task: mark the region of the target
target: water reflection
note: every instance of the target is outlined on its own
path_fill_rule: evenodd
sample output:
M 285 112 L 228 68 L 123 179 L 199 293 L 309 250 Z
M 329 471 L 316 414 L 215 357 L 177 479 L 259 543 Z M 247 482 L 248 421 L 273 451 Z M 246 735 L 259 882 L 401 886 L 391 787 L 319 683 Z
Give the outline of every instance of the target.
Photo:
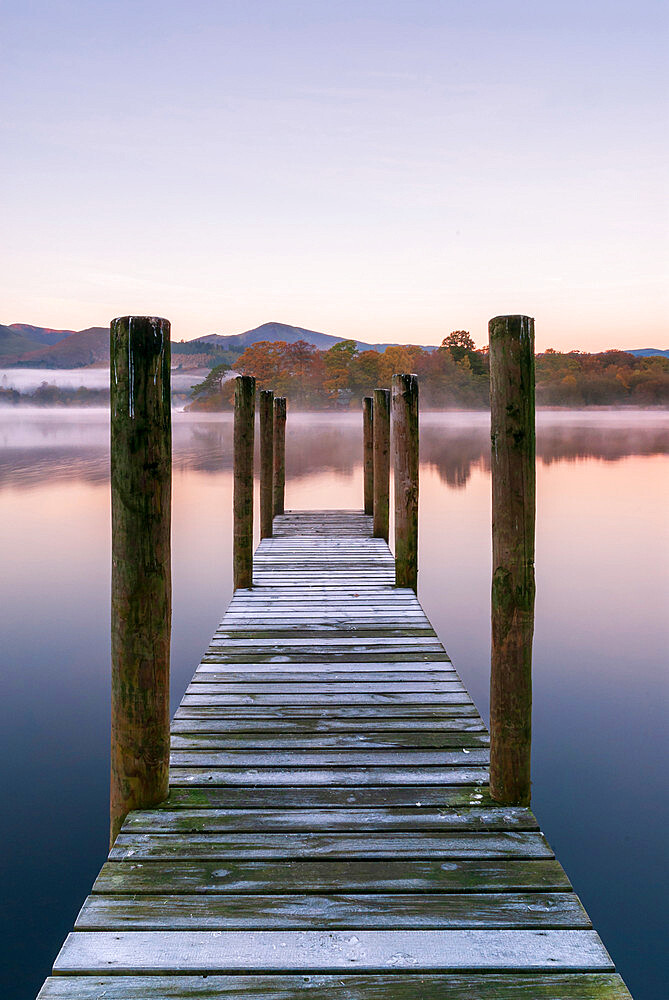
M 669 413 L 540 413 L 538 421 L 537 622 L 534 663 L 533 801 L 537 815 L 637 1000 L 662 996 L 663 865 L 666 848 L 666 668 L 669 547 L 666 504 L 669 443 Z M 33 411 L 0 409 L 0 546 L 6 571 L 0 575 L 0 634 L 2 641 L 3 697 L 0 701 L 0 782 L 6 795 L 3 818 L 4 894 L 11 902 L 0 915 L 6 962 L 0 973 L 0 996 L 33 999 L 106 854 L 109 733 L 109 567 L 108 417 L 105 411 Z M 489 661 L 490 495 L 488 420 L 485 414 L 424 414 L 421 423 L 420 597 L 482 714 L 487 710 Z M 174 437 L 172 707 L 176 706 L 231 594 L 231 417 L 175 414 Z M 360 416 L 292 413 L 287 424 L 287 505 L 295 507 L 353 507 L 362 504 Z
M 106 410 L 35 411 L 2 409 L 0 413 L 0 485 L 34 487 L 48 480 L 79 480 L 94 483 L 108 480 L 109 428 Z M 617 461 L 633 455 L 665 455 L 669 453 L 669 415 L 662 412 L 542 412 L 537 419 L 537 460 L 543 464 L 590 459 Z M 295 481 L 324 471 L 350 475 L 361 465 L 361 417 L 356 413 L 335 415 L 290 413 L 287 428 L 287 476 Z M 440 480 L 452 488 L 465 488 L 475 469 L 489 471 L 489 421 L 486 413 L 426 413 L 421 420 L 421 465 L 436 472 Z M 192 415 L 176 412 L 173 420 L 173 458 L 175 471 L 191 470 L 215 474 L 232 469 L 232 415 Z

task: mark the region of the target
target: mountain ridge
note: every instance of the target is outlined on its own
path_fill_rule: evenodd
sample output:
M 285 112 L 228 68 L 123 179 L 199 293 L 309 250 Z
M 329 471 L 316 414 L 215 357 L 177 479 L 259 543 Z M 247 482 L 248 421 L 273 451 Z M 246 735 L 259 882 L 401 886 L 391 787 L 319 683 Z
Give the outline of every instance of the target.
M 109 362 L 109 327 L 93 327 L 78 331 L 59 330 L 18 323 L 7 325 L 0 325 L 0 364 L 22 367 L 73 368 L 104 364 Z M 229 351 L 234 358 L 250 345 L 263 341 L 283 341 L 291 344 L 303 339 L 320 350 L 326 350 L 347 339 L 352 339 L 310 330 L 302 327 L 272 321 L 241 333 L 232 335 L 208 334 L 187 341 L 173 342 L 173 353 L 178 356 L 188 353 L 188 345 L 194 345 L 194 350 L 205 357 L 202 347 L 211 347 L 212 354 Z M 638 357 L 669 356 L 669 349 L 637 348 L 624 351 Z M 376 344 L 355 340 L 358 350 L 383 352 L 388 346 L 396 346 L 388 343 Z M 424 350 L 434 351 L 437 345 L 422 345 Z
M 196 338 L 189 343 L 207 343 L 226 349 L 244 348 L 260 341 L 283 341 L 289 343 L 294 343 L 299 340 L 304 340 L 321 350 L 325 350 L 347 339 L 353 339 L 328 334 L 274 321 L 271 321 L 240 334 L 228 335 L 211 334 Z M 373 350 L 382 352 L 389 346 L 397 346 L 389 343 L 376 344 L 355 340 L 358 350 Z M 434 350 L 437 345 L 427 345 L 423 349 Z

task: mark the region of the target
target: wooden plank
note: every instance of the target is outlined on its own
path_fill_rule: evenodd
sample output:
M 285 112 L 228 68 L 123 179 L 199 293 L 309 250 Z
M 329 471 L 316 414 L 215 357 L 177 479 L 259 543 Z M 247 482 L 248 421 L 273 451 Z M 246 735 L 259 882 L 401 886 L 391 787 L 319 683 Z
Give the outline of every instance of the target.
M 228 665 L 218 667 L 219 670 L 273 669 L 275 664 L 278 669 L 301 670 L 351 670 L 363 671 L 377 669 L 388 671 L 429 669 L 438 671 L 453 669 L 450 659 L 445 652 L 424 654 L 412 652 L 401 655 L 378 650 L 375 655 L 368 653 L 361 655 L 357 653 L 354 660 L 347 654 L 329 652 L 320 656 L 313 654 L 264 654 L 256 657 L 245 654 L 228 655 L 219 650 L 215 652 L 206 651 L 200 665 L 211 663 Z
M 464 928 L 588 928 L 592 926 L 577 896 L 571 893 L 554 893 L 405 894 L 257 895 L 186 895 L 150 894 L 137 896 L 119 895 L 92 895 L 86 899 L 75 923 L 76 930 L 274 929 L 332 929 L 355 928 L 411 929 Z
M 394 740 L 407 742 L 402 745 L 448 745 L 448 740 L 461 741 L 463 746 L 471 733 L 476 735 L 483 745 L 488 745 L 489 738 L 481 720 L 474 716 L 459 716 L 435 719 L 433 723 L 425 719 L 416 719 L 408 731 L 400 730 L 402 723 L 392 719 L 384 720 L 362 719 L 358 722 L 332 719 L 284 719 L 280 723 L 270 719 L 256 718 L 249 712 L 245 718 L 227 717 L 221 718 L 206 709 L 193 709 L 190 715 L 180 711 L 171 724 L 173 744 L 184 735 L 217 735 L 222 739 L 228 739 L 240 747 L 253 742 L 253 734 L 265 734 L 255 737 L 264 744 L 279 746 L 293 734 L 295 742 L 290 745 L 297 747 L 302 745 L 300 734 L 310 740 L 321 734 L 323 746 L 334 745 L 337 739 L 359 739 L 361 746 L 374 746 L 376 737 L 384 745 L 391 745 Z M 272 743 L 272 735 L 278 739 L 279 743 Z
M 93 972 L 202 972 L 298 970 L 302 972 L 352 970 L 375 972 L 409 969 L 417 965 L 426 970 L 547 970 L 613 970 L 612 963 L 596 932 L 588 930 L 438 930 L 356 931 L 82 931 L 69 934 L 54 964 L 54 973 Z
M 261 750 L 275 751 L 286 750 L 296 751 L 301 750 L 373 750 L 410 749 L 485 748 L 489 746 L 489 736 L 484 732 L 415 732 L 409 731 L 382 733 L 317 734 L 275 733 L 265 736 L 244 733 L 226 734 L 226 724 L 221 725 L 221 732 L 202 731 L 183 729 L 188 723 L 181 723 L 181 730 L 173 728 L 171 744 L 173 750 L 198 750 L 211 749 L 236 751 Z
M 292 637 L 287 646 L 293 649 L 331 648 L 356 649 L 362 647 L 361 652 L 370 647 L 381 650 L 385 647 L 396 647 L 428 652 L 442 652 L 441 642 L 418 636 L 386 636 L 382 634 L 383 630 L 378 630 L 371 637 L 369 642 L 364 642 L 365 630 L 356 631 L 356 636 L 350 637 L 345 635 L 332 637 L 325 635 L 316 641 L 311 637 L 304 638 Z M 267 641 L 249 641 L 242 638 L 229 637 L 221 638 L 215 637 L 211 640 L 210 648 L 215 649 L 222 646 L 227 649 L 262 648 L 270 649 L 283 644 L 279 638 L 275 643 Z
M 400 807 L 417 808 L 430 807 L 455 809 L 479 806 L 486 808 L 495 806 L 486 785 L 441 786 L 421 785 L 348 787 L 331 785 L 324 786 L 253 787 L 251 791 L 246 787 L 215 786 L 197 787 L 172 786 L 168 800 L 157 806 L 156 810 L 182 808 L 244 809 L 251 805 L 258 809 L 314 809 L 325 808 L 370 809 Z
M 373 657 L 374 649 L 366 649 L 367 660 L 352 660 L 340 651 L 324 651 L 318 660 L 311 652 L 312 663 L 304 662 L 304 653 L 285 647 L 283 652 L 268 658 L 267 649 L 258 649 L 257 665 L 253 667 L 255 661 L 246 654 L 240 654 L 236 652 L 222 653 L 218 650 L 207 650 L 195 675 L 195 680 L 204 680 L 202 672 L 217 673 L 224 682 L 227 675 L 238 673 L 246 674 L 249 669 L 268 674 L 270 683 L 282 682 L 281 675 L 313 674 L 318 682 L 337 683 L 354 683 L 353 674 L 368 675 L 360 677 L 358 683 L 392 683 L 396 688 L 399 684 L 452 683 L 461 681 L 449 659 L 408 659 L 404 664 L 397 653 L 381 650 Z M 322 676 L 328 672 L 342 675 L 339 681 Z M 255 679 L 252 673 L 243 677 L 243 682 L 253 684 Z M 369 676 L 376 670 L 387 675 L 386 679 Z M 301 677 L 295 676 L 295 683 L 309 682 Z M 432 669 L 434 676 L 421 671 L 425 669 Z M 402 674 L 414 675 L 403 680 Z M 372 665 L 367 670 L 367 661 Z
M 290 608 L 296 608 L 296 618 L 308 622 L 329 624 L 334 621 L 344 623 L 371 620 L 376 620 L 376 616 L 380 615 L 397 622 L 423 623 L 426 628 L 432 626 L 420 605 L 407 602 L 400 605 L 396 602 L 387 602 L 382 599 L 365 603 L 361 606 L 354 600 L 345 600 L 340 597 L 335 601 L 311 603 L 301 603 L 291 594 L 290 598 L 276 599 L 269 601 L 260 598 L 247 600 L 242 603 L 233 603 L 225 614 L 218 628 L 225 629 L 232 625 L 243 624 L 249 621 L 262 617 L 281 625 L 285 616 L 286 605 Z
M 434 663 L 451 662 L 445 651 L 430 652 L 407 650 L 385 650 L 370 648 L 355 650 L 331 650 L 314 648 L 310 651 L 293 652 L 283 646 L 281 651 L 227 652 L 222 648 L 206 652 L 201 662 L 213 662 L 237 664 L 248 663 L 305 663 L 326 661 L 335 664 L 351 663 L 351 658 L 355 656 L 355 664 L 359 666 L 369 661 L 401 665 L 411 665 L 415 662 Z
M 289 694 L 233 694 L 219 693 L 215 685 L 211 685 L 212 690 L 207 690 L 207 685 L 201 684 L 188 689 L 182 701 L 183 705 L 224 705 L 239 706 L 248 705 L 271 706 L 335 706 L 339 709 L 348 706 L 410 706 L 427 711 L 442 704 L 469 703 L 470 699 L 463 687 L 432 694 L 422 694 L 412 692 L 364 693 L 358 694 L 354 692 L 329 694 L 325 692 L 303 693 L 297 692 Z
M 135 811 L 128 815 L 123 826 L 123 832 L 181 833 L 185 838 L 194 832 L 265 832 L 362 831 L 369 833 L 380 831 L 449 830 L 475 831 L 538 830 L 535 818 L 528 809 L 521 807 L 445 807 L 414 806 L 410 807 L 360 808 L 336 807 L 301 809 L 260 809 L 248 808 L 228 809 L 194 808 L 171 811 L 167 808 Z
M 345 680 L 348 674 L 366 676 L 373 681 L 377 675 L 390 675 L 390 679 L 407 673 L 427 679 L 439 678 L 443 673 L 452 676 L 457 674 L 450 660 L 446 659 L 435 661 L 430 660 L 394 661 L 390 663 L 385 660 L 347 661 L 313 660 L 309 662 L 286 663 L 281 661 L 256 663 L 251 660 L 240 664 L 235 663 L 225 664 L 218 663 L 213 657 L 208 661 L 202 661 L 196 669 L 198 675 L 209 672 L 252 677 L 265 674 L 276 675 L 285 674 L 297 677 L 302 674 L 327 678 L 330 674 Z
M 94 886 L 95 893 L 210 893 L 294 894 L 297 886 L 302 893 L 409 893 L 534 892 L 569 891 L 571 887 L 566 875 L 556 859 L 465 859 L 447 862 L 429 857 L 410 860 L 335 860 L 259 861 L 232 859 L 224 862 L 195 859 L 158 859 L 146 860 L 133 856 L 125 861 L 109 861 L 104 864 Z
M 338 682 L 324 678 L 316 683 L 306 681 L 285 682 L 279 679 L 261 682 L 250 679 L 241 683 L 228 680 L 223 673 L 196 677 L 187 689 L 189 692 L 238 694 L 290 694 L 294 695 L 313 694 L 337 695 L 346 697 L 350 694 L 436 694 L 464 690 L 462 683 L 457 677 L 452 677 L 447 680 L 438 682 L 402 681 L 375 682 L 346 680 Z
M 406 682 L 415 684 L 448 682 L 458 678 L 454 668 L 428 671 L 377 670 L 371 671 L 338 670 L 320 671 L 316 670 L 286 671 L 279 668 L 244 671 L 219 667 L 215 664 L 202 664 L 196 670 L 191 682 L 251 684 L 318 684 L 349 683 L 355 685 L 359 683 L 392 683 L 396 685 Z
M 108 855 L 111 860 L 190 859 L 215 860 L 375 858 L 419 858 L 428 856 L 452 860 L 472 858 L 545 858 L 554 856 L 542 834 L 535 832 L 479 832 L 475 834 L 414 831 L 410 833 L 394 832 L 378 832 L 371 836 L 364 833 L 249 833 L 207 834 L 189 833 L 187 838 L 180 834 L 128 833 L 124 830 L 118 836 Z
M 579 973 L 447 974 L 441 975 L 405 972 L 401 975 L 314 975 L 310 976 L 274 975 L 153 976 L 69 976 L 53 977 L 47 980 L 37 1000 L 175 1000 L 296 1000 L 396 1000 L 463 1000 L 631 1000 L 629 992 L 618 975 L 609 973 Z
M 218 768 L 233 767 L 256 768 L 295 768 L 382 767 L 457 766 L 464 764 L 471 766 L 486 764 L 490 758 L 488 749 L 463 748 L 428 751 L 404 748 L 400 750 L 375 751 L 335 750 L 319 752 L 308 750 L 283 751 L 273 750 L 258 751 L 234 750 L 219 750 L 203 748 L 196 750 L 173 750 L 171 754 L 171 767 L 199 767 Z
M 255 622 L 218 630 L 213 636 L 208 648 L 213 651 L 222 648 L 234 651 L 241 647 L 270 647 L 278 646 L 294 649 L 315 646 L 332 646 L 345 648 L 349 643 L 380 648 L 384 652 L 384 646 L 417 649 L 423 649 L 427 651 L 442 650 L 441 644 L 433 641 L 431 628 L 426 628 L 420 623 L 371 620 L 346 623 L 302 622 L 291 620 L 293 616 L 287 615 L 283 624 L 274 620 L 267 623 Z
M 407 630 L 407 634 L 430 636 L 432 628 L 422 617 L 410 611 L 400 614 L 382 610 L 362 610 L 349 614 L 336 610 L 329 614 L 320 614 L 285 610 L 265 611 L 259 609 L 225 619 L 215 633 L 216 638 L 248 636 L 255 637 L 259 631 L 262 638 L 272 634 L 282 638 L 292 635 L 306 637 L 310 635 L 350 635 L 359 631 L 381 630 L 385 635 L 402 634 Z
M 262 608 L 269 613 L 296 608 L 298 613 L 331 614 L 347 611 L 361 613 L 376 610 L 402 615 L 408 612 L 414 612 L 428 619 L 422 607 L 413 594 L 393 591 L 386 586 L 376 589 L 368 588 L 363 591 L 338 586 L 336 590 L 295 585 L 288 587 L 263 588 L 259 586 L 250 591 L 237 591 L 233 597 L 229 609 L 222 621 L 226 620 L 228 614 L 243 611 L 248 613 Z
M 306 706 L 284 705 L 280 706 L 264 705 L 238 706 L 216 703 L 209 697 L 198 699 L 192 696 L 186 704 L 183 700 L 174 718 L 235 718 L 259 720 L 271 719 L 288 725 L 291 721 L 327 724 L 339 720 L 348 727 L 378 727 L 383 730 L 385 723 L 397 729 L 397 719 L 410 720 L 411 727 L 423 726 L 429 728 L 439 725 L 439 721 L 462 717 L 480 718 L 472 702 L 440 704 L 434 706 L 414 705 L 336 705 Z
M 488 783 L 488 769 L 483 767 L 457 768 L 425 767 L 419 768 L 378 766 L 372 769 L 364 767 L 320 768 L 236 768 L 172 767 L 170 771 L 170 785 L 207 785 L 211 784 L 249 786 L 264 786 L 337 785 L 341 786 L 426 784 L 445 785 L 467 785 Z

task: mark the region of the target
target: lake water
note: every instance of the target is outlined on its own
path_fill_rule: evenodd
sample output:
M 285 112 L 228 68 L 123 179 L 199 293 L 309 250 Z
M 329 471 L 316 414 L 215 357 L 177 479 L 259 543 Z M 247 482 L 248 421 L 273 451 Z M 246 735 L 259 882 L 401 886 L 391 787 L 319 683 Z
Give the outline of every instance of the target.
M 660 1000 L 669 978 L 663 956 L 666 932 L 668 651 L 669 565 L 669 414 L 660 412 L 543 413 L 538 418 L 538 497 L 533 780 L 533 809 L 636 999 Z M 0 409 L 0 494 L 2 683 L 1 718 L 3 906 L 3 996 L 32 1000 L 106 855 L 108 819 L 110 513 L 107 414 L 101 411 Z M 486 414 L 424 414 L 421 425 L 420 598 L 484 718 L 488 710 L 490 546 L 489 430 Z M 173 579 L 174 583 L 172 703 L 175 708 L 231 596 L 231 417 L 174 415 Z M 362 506 L 361 421 L 357 415 L 288 415 L 286 506 L 296 508 Z

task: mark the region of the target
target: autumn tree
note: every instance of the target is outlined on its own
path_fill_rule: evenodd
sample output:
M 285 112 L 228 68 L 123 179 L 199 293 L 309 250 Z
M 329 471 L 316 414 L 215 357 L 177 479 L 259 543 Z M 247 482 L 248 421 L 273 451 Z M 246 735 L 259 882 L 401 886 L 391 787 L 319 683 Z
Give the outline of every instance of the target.
M 290 344 L 283 342 L 260 342 L 247 348 L 234 366 L 236 370 L 255 376 L 260 388 L 269 388 L 288 397 L 294 405 L 315 409 L 327 406 L 345 406 L 377 387 L 389 387 L 393 373 L 415 372 L 419 376 L 422 405 L 438 408 L 485 408 L 488 404 L 489 382 L 489 362 L 487 349 L 477 349 L 467 331 L 454 331 L 439 349 L 427 351 L 415 345 L 393 345 L 380 352 L 370 350 L 359 353 L 353 340 L 343 341 L 323 352 L 303 340 Z M 596 354 L 574 351 L 563 353 L 551 349 L 536 357 L 536 381 L 537 401 L 544 405 L 584 406 L 593 405 L 666 405 L 669 401 L 669 359 L 662 357 L 639 358 L 622 351 L 609 351 Z M 193 391 L 193 410 L 229 409 L 233 403 L 234 379 L 224 379 L 228 364 L 217 366 Z M 48 398 L 49 386 L 40 391 Z
M 323 359 L 325 367 L 326 376 L 323 386 L 325 390 L 331 398 L 336 399 L 341 392 L 350 389 L 350 373 L 352 364 L 358 353 L 356 342 L 352 340 L 344 340 L 330 347 L 325 353 Z
M 255 377 L 257 389 L 275 389 L 285 374 L 286 369 L 288 345 L 284 342 L 259 341 L 246 348 L 235 365 L 235 369 L 242 374 Z
M 441 349 L 445 349 L 449 351 L 456 362 L 459 361 L 468 354 L 476 350 L 476 345 L 468 331 L 458 330 L 450 333 L 442 342 Z
M 351 388 L 357 399 L 368 395 L 376 388 L 381 386 L 379 371 L 381 355 L 378 351 L 368 350 L 358 354 L 352 361 L 349 370 Z

